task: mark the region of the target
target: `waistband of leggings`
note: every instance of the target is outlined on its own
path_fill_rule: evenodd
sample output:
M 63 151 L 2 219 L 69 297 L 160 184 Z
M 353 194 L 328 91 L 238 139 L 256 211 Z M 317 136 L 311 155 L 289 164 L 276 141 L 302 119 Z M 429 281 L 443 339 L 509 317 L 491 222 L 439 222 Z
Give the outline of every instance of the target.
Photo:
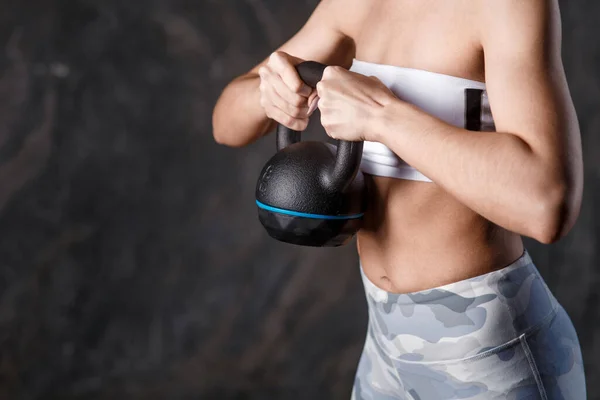
M 475 277 L 426 290 L 401 294 L 391 293 L 381 289 L 368 279 L 361 269 L 369 311 L 370 332 L 390 356 L 402 359 L 434 361 L 463 358 L 506 343 L 540 326 L 555 314 L 558 304 L 534 264 L 529 254 L 526 250 L 521 257 L 506 267 Z
M 525 250 L 523 254 L 516 260 L 512 263 L 500 269 L 478 276 L 432 288 L 419 291 L 404 293 L 400 294 L 396 293 L 392 293 L 380 288 L 369 279 L 365 274 L 361 262 L 360 265 L 360 270 L 366 294 L 371 296 L 376 302 L 389 304 L 406 305 L 424 304 L 438 301 L 442 298 L 452 295 L 463 294 L 477 289 L 491 293 L 495 291 L 501 281 L 506 280 L 506 275 L 513 271 L 525 268 L 530 273 L 539 276 L 539 272 L 535 266 L 529 253 Z

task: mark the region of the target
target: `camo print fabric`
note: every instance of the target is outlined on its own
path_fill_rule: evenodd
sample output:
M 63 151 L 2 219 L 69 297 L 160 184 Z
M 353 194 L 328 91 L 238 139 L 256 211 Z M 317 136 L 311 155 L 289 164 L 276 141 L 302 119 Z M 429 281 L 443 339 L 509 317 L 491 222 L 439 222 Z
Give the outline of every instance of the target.
M 405 294 L 392 294 L 379 288 L 369 280 L 361 269 L 369 310 L 368 332 L 360 360 L 352 393 L 352 400 L 384 400 L 388 399 L 427 400 L 461 399 L 486 400 L 504 399 L 517 400 L 528 399 L 581 400 L 586 398 L 585 380 L 581 351 L 577 335 L 568 315 L 549 290 L 527 252 L 516 262 L 502 269 L 477 277 L 428 290 Z

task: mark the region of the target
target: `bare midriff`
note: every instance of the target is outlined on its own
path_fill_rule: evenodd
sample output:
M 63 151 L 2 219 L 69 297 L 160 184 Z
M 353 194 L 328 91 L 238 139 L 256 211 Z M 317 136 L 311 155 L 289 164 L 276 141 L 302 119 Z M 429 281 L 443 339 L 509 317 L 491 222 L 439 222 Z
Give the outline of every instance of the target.
M 523 244 L 520 236 L 495 225 L 467 208 L 434 183 L 402 180 L 365 175 L 369 183 L 370 203 L 364 218 L 364 226 L 358 234 L 357 245 L 362 266 L 366 276 L 379 287 L 392 293 L 405 293 L 428 289 L 480 275 L 502 268 L 519 258 L 523 252 Z

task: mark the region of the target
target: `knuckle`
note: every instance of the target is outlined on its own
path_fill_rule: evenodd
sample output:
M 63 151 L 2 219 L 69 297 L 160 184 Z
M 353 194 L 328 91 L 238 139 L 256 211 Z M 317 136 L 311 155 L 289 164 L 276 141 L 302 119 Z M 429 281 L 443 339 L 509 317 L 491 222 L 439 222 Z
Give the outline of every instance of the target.
M 324 77 L 330 77 L 334 76 L 338 74 L 342 68 L 338 66 L 327 66 L 324 71 L 323 74 Z
M 293 92 L 297 94 L 300 93 L 303 86 L 303 82 L 298 78 L 299 79 L 294 80 L 294 82 L 292 83 L 290 88 Z
M 305 99 L 299 96 L 294 96 L 294 97 L 290 103 L 293 106 L 296 108 L 304 106 L 305 102 Z
M 273 71 L 272 70 L 269 66 L 265 65 L 266 66 L 262 66 L 259 70 L 259 76 L 262 82 L 263 81 L 268 81 L 271 77 L 273 75 Z
M 287 58 L 285 53 L 281 51 L 274 51 L 269 58 L 269 60 L 268 64 L 272 66 L 277 69 L 280 69 L 285 66 Z
M 288 115 L 284 115 L 281 119 L 282 119 L 281 123 L 288 127 L 292 127 L 294 124 L 296 120 L 292 117 Z
M 301 120 L 298 124 L 297 130 L 301 131 L 305 130 L 308 126 L 308 120 Z
M 306 110 L 300 107 L 297 107 L 293 106 L 292 109 L 292 115 L 296 118 L 301 118 L 306 117 Z
M 272 105 L 268 98 L 264 97 L 262 99 L 261 97 L 261 102 L 260 102 L 263 109 L 269 113 L 271 113 Z
M 321 96 L 321 93 L 325 90 L 326 86 L 326 83 L 323 81 L 319 81 L 316 86 L 316 89 L 319 96 Z
M 276 51 L 272 53 L 269 58 L 270 61 L 276 61 L 281 59 L 282 57 L 282 52 L 280 51 Z
M 295 118 L 297 117 L 297 108 L 291 104 L 290 103 L 286 103 L 285 106 L 286 113 L 292 117 Z

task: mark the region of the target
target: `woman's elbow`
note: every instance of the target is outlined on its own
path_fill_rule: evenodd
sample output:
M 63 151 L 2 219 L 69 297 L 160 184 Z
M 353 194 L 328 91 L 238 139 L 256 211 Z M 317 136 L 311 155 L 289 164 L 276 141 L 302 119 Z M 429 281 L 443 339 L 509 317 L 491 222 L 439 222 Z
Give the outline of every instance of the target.
M 224 132 L 217 129 L 213 128 L 213 139 L 217 144 L 222 145 L 229 147 L 236 148 L 240 148 L 245 146 L 249 144 L 232 135 L 226 133 L 228 132 Z
M 555 185 L 540 196 L 537 207 L 538 211 L 536 216 L 531 222 L 533 227 L 532 238 L 544 244 L 551 244 L 555 243 L 567 235 L 573 226 L 579 214 L 581 202 L 581 194 L 579 188 L 574 188 L 566 183 L 562 182 Z
M 214 141 L 218 144 L 226 146 L 231 147 L 237 148 L 246 146 L 248 144 L 241 135 L 236 135 L 221 122 L 222 118 L 219 117 L 217 110 L 213 113 L 212 124 L 212 133 Z
M 547 211 L 546 214 L 536 221 L 533 221 L 533 227 L 532 238 L 543 244 L 552 244 L 557 242 L 568 233 L 570 227 L 567 227 L 566 219 L 561 215 L 566 213 L 556 210 L 554 211 Z

